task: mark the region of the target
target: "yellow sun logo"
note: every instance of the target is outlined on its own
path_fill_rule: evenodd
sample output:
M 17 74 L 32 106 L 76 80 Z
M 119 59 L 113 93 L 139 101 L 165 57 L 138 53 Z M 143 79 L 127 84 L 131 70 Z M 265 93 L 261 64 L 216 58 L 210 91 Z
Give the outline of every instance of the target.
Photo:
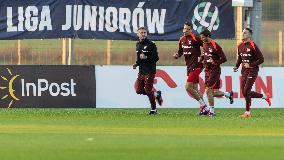
M 9 95 L 7 94 L 6 94 L 0 99 L 2 100 L 7 99 L 9 97 L 10 94 L 11 99 L 8 106 L 9 109 L 12 105 L 14 100 L 19 101 L 17 100 L 21 100 L 20 99 L 16 97 L 14 93 L 15 91 L 13 88 L 13 83 L 15 80 L 19 75 L 13 75 L 10 69 L 8 68 L 6 68 L 9 74 L 9 77 L 12 77 L 10 78 L 9 79 L 4 76 L 1 76 L 1 77 L 3 80 L 8 82 L 8 86 L 9 87 L 1 86 L 0 85 L 0 89 L 3 90 L 7 89 L 8 88 L 8 91 Z

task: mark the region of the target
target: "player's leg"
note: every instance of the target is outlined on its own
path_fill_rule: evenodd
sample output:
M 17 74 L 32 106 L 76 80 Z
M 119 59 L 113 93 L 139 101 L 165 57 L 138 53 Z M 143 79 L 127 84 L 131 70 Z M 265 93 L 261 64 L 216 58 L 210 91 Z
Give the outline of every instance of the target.
M 217 94 L 221 94 L 219 91 L 221 84 L 220 75 L 222 74 L 219 72 L 211 72 L 213 71 L 209 72 L 207 77 L 208 77 L 206 81 L 206 85 L 205 83 L 207 89 L 206 90 L 209 106 L 209 116 L 215 116 L 214 105 L 214 91 L 217 91 Z M 223 93 L 222 93 L 223 96 L 225 94 Z
M 208 100 L 209 108 L 214 107 L 214 90 L 218 90 L 220 85 L 220 74 L 212 72 L 208 72 L 206 77 L 205 83 L 206 87 L 206 92 Z
M 261 98 L 264 96 L 260 93 L 256 93 L 258 92 L 251 91 L 252 87 L 255 82 L 256 79 L 258 75 L 257 71 L 255 74 L 255 71 L 250 71 L 250 72 L 247 77 L 247 81 L 245 87 L 247 91 L 246 91 L 247 93 L 246 94 L 252 98 Z
M 206 93 L 208 101 L 208 106 L 209 110 L 208 115 L 211 116 L 215 116 L 215 112 L 214 107 L 215 103 L 214 105 L 214 89 L 212 88 L 206 87 Z
M 137 94 L 141 94 L 146 95 L 145 88 L 144 75 L 140 74 L 139 73 L 136 81 L 136 88 L 135 86 L 136 92 Z
M 201 68 L 197 68 L 189 72 L 188 73 L 188 77 L 185 88 L 186 88 L 186 91 L 192 95 L 194 99 L 196 99 L 198 102 L 201 98 L 201 97 L 198 91 L 199 76 L 202 70 Z
M 246 83 L 244 87 L 244 91 L 243 94 L 245 98 L 246 102 L 246 109 L 247 113 L 251 114 L 250 113 L 251 99 L 252 98 L 251 95 L 252 95 L 251 92 L 252 87 L 254 83 L 254 80 L 256 80 L 252 77 L 247 77 Z
M 213 95 L 215 97 L 223 97 L 223 96 L 230 99 L 230 103 L 232 104 L 233 98 L 232 100 L 233 96 L 233 92 L 232 91 L 230 92 L 223 92 L 219 90 L 219 89 L 221 85 L 221 79 L 220 81 L 221 72 L 217 73 L 213 73 L 215 74 L 214 77 L 211 77 L 217 80 L 218 79 L 218 81 L 216 81 L 214 88 Z
M 204 100 L 203 96 L 198 88 L 198 83 L 194 84 L 193 83 L 193 87 L 195 91 L 196 91 L 200 98 L 200 100 L 201 98 L 203 102 Z
M 155 91 L 154 94 L 156 101 L 161 107 L 163 103 L 162 93 L 159 89 L 159 91 Z
M 156 106 L 155 98 L 153 89 L 153 85 L 155 76 L 155 74 L 147 74 L 145 77 L 145 91 L 149 99 L 151 106 L 151 112 L 150 110 L 149 114 L 155 114 L 157 113 Z
M 230 100 L 230 104 L 234 103 L 233 102 L 233 91 L 227 92 L 220 91 L 219 89 L 214 89 L 214 95 L 212 96 L 217 97 L 224 97 L 229 99 Z
M 254 81 L 254 77 L 250 77 L 249 74 L 250 71 L 247 68 L 242 75 L 241 87 L 242 89 L 243 96 L 245 97 L 246 103 L 246 112 L 242 115 L 244 118 L 252 116 L 251 115 L 250 111 L 251 103 L 251 94 L 250 94 Z
M 214 89 L 212 88 L 206 87 L 206 93 L 208 101 L 208 106 L 209 110 L 208 115 L 211 116 L 215 116 L 214 103 Z
M 225 96 L 225 93 L 221 91 L 218 89 L 214 89 L 213 92 L 213 96 L 216 97 L 221 97 Z
M 206 94 L 208 99 L 208 103 L 210 108 L 214 107 L 214 89 L 207 87 L 206 88 Z
M 202 100 L 202 98 L 201 98 L 199 93 L 196 89 L 198 85 L 198 84 L 192 82 L 188 82 L 187 80 L 185 87 L 187 92 L 191 95 L 192 95 L 193 98 L 198 101 Z
M 212 77 L 215 81 L 216 79 L 216 81 L 213 87 L 214 91 L 213 89 L 213 96 L 216 97 L 223 97 L 223 96 L 227 98 L 231 98 L 232 96 L 232 91 L 230 92 L 223 92 L 219 90 L 219 89 L 221 85 L 221 81 L 220 78 L 221 74 L 220 72 L 218 73 L 213 73 L 214 75 L 214 77 Z
M 202 71 L 202 68 L 197 68 L 192 71 L 188 73 L 188 78 L 185 86 L 186 90 L 189 94 L 193 96 L 193 98 L 197 100 L 199 102 L 200 106 L 200 113 L 202 116 L 203 112 L 203 108 L 204 110 L 206 107 L 206 105 L 203 99 L 203 96 L 201 95 L 199 89 L 198 91 L 199 76 Z
M 263 94 L 253 91 L 252 91 L 248 94 L 250 94 L 251 98 L 261 98 L 267 101 L 268 105 L 271 106 L 270 94 L 269 93 Z M 258 75 L 258 70 L 252 70 L 249 74 L 248 76 L 250 81 L 254 81 L 253 82 L 249 82 L 253 85 Z M 250 78 L 251 77 L 253 78 Z
M 220 88 L 220 73 L 215 72 L 211 72 L 211 71 L 206 73 L 205 82 L 206 88 L 206 92 L 208 100 L 209 108 L 209 116 L 215 116 L 214 105 L 214 90 L 216 90 Z

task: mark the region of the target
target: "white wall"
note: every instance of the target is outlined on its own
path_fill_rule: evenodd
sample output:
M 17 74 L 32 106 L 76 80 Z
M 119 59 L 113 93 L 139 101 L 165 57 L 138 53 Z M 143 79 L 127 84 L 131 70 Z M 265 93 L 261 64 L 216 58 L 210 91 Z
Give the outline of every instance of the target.
M 134 88 L 134 84 L 137 77 L 138 69 L 133 71 L 132 66 L 96 66 L 96 92 L 97 108 L 149 108 L 150 106 L 147 96 L 137 95 Z M 162 91 L 164 101 L 163 108 L 194 108 L 199 107 L 198 103 L 186 93 L 184 86 L 187 78 L 186 73 L 186 67 L 180 66 L 157 66 L 158 73 L 156 76 L 157 83 L 153 86 L 157 89 Z M 284 68 L 276 67 L 269 67 L 265 68 L 260 68 L 259 75 L 261 79 L 258 81 L 257 85 L 252 86 L 254 91 L 257 88 L 263 92 L 267 87 L 272 94 L 272 108 L 279 108 L 284 107 L 284 98 L 282 97 L 284 94 Z M 240 97 L 240 79 L 239 81 L 240 71 L 234 74 L 232 67 L 222 67 L 222 73 L 221 77 L 222 81 L 221 91 L 230 90 L 230 77 L 232 80 L 232 85 L 233 91 L 237 93 L 237 98 L 234 99 L 235 103 L 231 105 L 228 99 L 222 98 L 215 98 L 215 108 L 245 108 L 245 99 Z M 267 107 L 266 101 L 259 99 L 252 99 L 252 107 L 257 108 L 263 108 Z M 161 75 L 163 72 L 169 75 L 169 76 L 173 81 L 169 87 L 162 77 L 157 77 L 157 75 Z M 204 82 L 204 72 L 202 72 L 200 76 Z M 204 86 L 202 82 L 202 86 Z

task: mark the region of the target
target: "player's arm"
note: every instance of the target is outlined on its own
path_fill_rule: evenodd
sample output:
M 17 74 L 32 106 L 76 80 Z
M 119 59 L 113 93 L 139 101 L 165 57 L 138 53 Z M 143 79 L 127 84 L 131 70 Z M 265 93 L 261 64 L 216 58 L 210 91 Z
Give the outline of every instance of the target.
M 173 57 L 176 59 L 177 59 L 183 55 L 183 50 L 181 42 L 181 38 L 179 41 L 179 49 L 177 53 L 174 53 Z
M 256 61 L 249 64 L 251 68 L 252 67 L 255 67 L 263 63 L 264 62 L 264 58 L 263 55 L 257 46 L 255 44 L 255 52 L 257 59 Z
M 203 63 L 204 63 L 205 58 L 204 51 L 204 46 L 203 48 L 204 43 L 202 42 L 200 38 L 199 37 L 200 41 L 199 43 L 202 45 L 200 46 L 201 54 L 199 58 L 198 56 L 198 62 Z
M 196 43 L 198 47 L 199 46 L 201 51 L 201 55 L 202 56 L 198 57 L 198 62 L 203 63 L 204 63 L 204 58 L 203 45 L 203 41 L 199 38 L 201 37 L 196 37 L 196 41 L 197 39 Z
M 138 51 L 137 53 L 138 49 L 138 44 L 136 44 L 136 54 L 137 56 L 136 61 L 133 65 L 133 69 L 136 69 L 137 65 L 138 67 L 141 61 L 140 56 Z
M 217 65 L 219 65 L 226 62 L 227 60 L 227 59 L 221 47 L 217 44 L 217 53 L 219 57 L 219 59 L 215 60 L 214 59 L 214 64 Z
M 201 54 L 199 58 L 198 56 L 198 62 L 203 63 L 204 63 L 204 58 L 205 60 L 204 56 L 204 52 L 203 49 L 204 51 L 203 44 L 201 49 L 200 47 L 201 51 Z
M 240 48 L 238 47 L 237 59 L 235 67 L 233 68 L 235 72 L 237 71 L 241 63 L 242 63 L 241 58 L 240 52 Z
M 198 62 L 203 63 L 204 63 L 204 55 L 203 54 L 199 57 L 198 58 Z
M 196 37 L 197 43 L 197 44 L 199 47 L 203 47 L 203 41 L 199 38 L 201 37 Z

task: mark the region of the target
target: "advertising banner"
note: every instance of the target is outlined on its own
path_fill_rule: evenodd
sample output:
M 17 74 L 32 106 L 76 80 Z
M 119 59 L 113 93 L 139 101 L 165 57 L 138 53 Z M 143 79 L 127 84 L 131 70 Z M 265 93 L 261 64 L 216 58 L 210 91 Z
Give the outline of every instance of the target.
M 200 33 L 204 28 L 208 28 L 212 33 L 214 38 L 233 38 L 235 35 L 235 29 L 232 2 L 231 0 L 146 0 L 121 0 L 117 1 L 99 0 L 27 0 L 23 1 L 13 0 L 2 0 L 0 3 L 0 39 L 36 39 L 59 38 L 103 39 L 124 40 L 132 40 L 136 39 L 137 28 L 141 26 L 148 28 L 151 40 L 178 40 L 182 33 L 183 24 L 187 21 L 193 23 L 193 28 L 196 33 Z
M 14 66 L 4 66 L 0 66 L 0 108 L 38 108 L 42 107 L 47 108 L 78 108 L 95 107 L 96 103 L 96 93 L 95 70 L 95 66 L 51 66 L 47 65 L 43 66 L 30 66 L 26 65 Z
M 151 108 L 147 96 L 142 95 L 137 95 L 134 87 L 137 76 L 138 70 L 133 70 L 131 66 L 96 66 L 97 98 L 97 108 Z M 180 66 L 158 66 L 154 86 L 155 90 L 161 90 L 164 101 L 163 108 L 195 108 L 199 107 L 199 103 L 188 94 L 185 89 L 185 83 L 187 78 L 186 73 L 186 67 Z M 272 108 L 278 108 L 283 107 L 284 99 L 280 96 L 284 95 L 284 91 L 282 86 L 284 81 L 284 76 L 278 73 L 284 73 L 284 68 L 278 67 L 266 67 L 260 69 L 258 77 L 252 89 L 253 90 L 262 93 L 269 93 L 272 97 Z M 245 100 L 241 92 L 240 83 L 240 71 L 234 73 L 232 67 L 222 67 L 222 71 L 221 78 L 222 82 L 220 91 L 234 91 L 234 104 L 230 104 L 228 99 L 224 98 L 215 98 L 215 104 L 216 108 L 245 108 Z M 265 100 L 261 99 L 252 99 L 252 108 L 265 108 L 268 106 Z M 204 78 L 204 70 L 200 76 L 200 90 L 207 102 L 207 98 L 205 93 Z

